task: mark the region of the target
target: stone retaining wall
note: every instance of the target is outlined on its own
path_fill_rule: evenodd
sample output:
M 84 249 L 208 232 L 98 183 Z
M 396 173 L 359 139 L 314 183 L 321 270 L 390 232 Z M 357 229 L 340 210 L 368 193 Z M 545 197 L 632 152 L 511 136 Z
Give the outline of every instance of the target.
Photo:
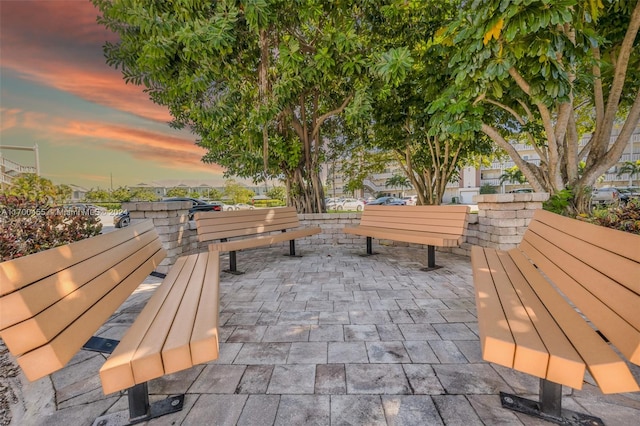
M 516 193 L 512 194 L 490 194 L 474 196 L 473 200 L 478 206 L 478 229 L 476 234 L 477 240 L 473 243 L 481 246 L 505 250 L 516 247 L 520 242 L 535 210 L 542 208 L 542 203 L 549 198 L 549 193 Z
M 465 235 L 465 240 L 460 247 L 450 248 L 436 248 L 440 251 L 469 256 L 472 245 L 505 249 L 515 247 L 520 241 L 535 209 L 542 208 L 542 202 L 549 198 L 547 193 L 526 193 L 522 194 L 496 194 L 475 196 L 474 201 L 478 206 L 478 214 L 470 214 L 470 223 Z M 191 202 L 138 202 L 136 203 L 124 203 L 122 208 L 130 211 L 132 223 L 146 219 L 152 219 L 167 252 L 167 256 L 156 270 L 165 274 L 179 256 L 205 250 L 208 243 L 198 243 L 195 222 L 188 220 L 188 210 Z M 296 246 L 303 248 L 313 244 L 332 245 L 348 245 L 361 246 L 365 251 L 365 237 L 342 233 L 342 228 L 359 224 L 361 213 L 325 213 L 323 214 L 299 214 L 300 222 L 303 227 L 318 226 L 322 229 L 321 233 L 296 240 Z M 387 245 L 420 247 L 421 245 L 404 243 L 390 240 L 376 240 L 376 244 Z M 288 246 L 288 241 L 277 245 Z

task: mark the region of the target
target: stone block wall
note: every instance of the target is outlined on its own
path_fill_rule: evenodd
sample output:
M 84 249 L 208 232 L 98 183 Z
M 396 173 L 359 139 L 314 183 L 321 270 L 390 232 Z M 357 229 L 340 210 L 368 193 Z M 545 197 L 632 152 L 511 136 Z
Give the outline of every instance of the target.
M 187 253 L 190 247 L 190 234 L 192 233 L 189 228 L 188 212 L 192 202 L 186 201 L 184 202 L 131 202 L 122 204 L 122 208 L 129 211 L 131 220 L 131 224 L 145 220 L 152 220 L 167 253 L 167 256 L 155 270 L 160 273 L 167 273 L 171 265 L 174 264 L 177 258 Z
M 312 227 L 319 226 L 321 229 L 321 233 L 295 241 L 297 245 L 324 244 L 333 246 L 344 244 L 364 244 L 364 237 L 357 236 L 349 234 L 345 234 L 342 230 L 345 226 L 350 226 L 357 225 L 360 220 L 361 213 L 325 213 L 321 214 L 300 214 L 299 217 L 301 227 Z
M 465 239 L 460 247 L 446 248 L 436 248 L 440 251 L 469 256 L 472 245 L 505 249 L 513 248 L 520 242 L 535 209 L 542 208 L 542 202 L 548 199 L 548 194 L 540 193 L 525 193 L 523 194 L 495 194 L 474 196 L 474 201 L 478 206 L 478 213 L 469 215 L 469 226 L 465 234 Z M 156 271 L 166 273 L 179 256 L 207 250 L 207 243 L 198 243 L 195 222 L 188 220 L 189 202 L 137 202 L 123 204 L 123 209 L 129 210 L 132 222 L 148 219 L 152 219 L 168 254 Z M 296 240 L 296 246 L 304 250 L 313 245 L 353 245 L 365 249 L 365 237 L 347 234 L 342 231 L 343 227 L 357 225 L 360 221 L 361 213 L 299 214 L 300 224 L 304 227 L 319 226 L 322 233 Z M 376 240 L 377 244 L 389 246 L 413 246 L 420 248 L 424 246 L 388 240 Z M 282 242 L 275 245 L 288 249 L 288 242 Z
M 507 250 L 515 247 L 520 243 L 535 210 L 542 208 L 542 203 L 549 198 L 549 193 L 516 193 L 512 194 L 493 194 L 477 195 L 473 199 L 478 206 L 478 226 L 475 244 L 485 247 Z

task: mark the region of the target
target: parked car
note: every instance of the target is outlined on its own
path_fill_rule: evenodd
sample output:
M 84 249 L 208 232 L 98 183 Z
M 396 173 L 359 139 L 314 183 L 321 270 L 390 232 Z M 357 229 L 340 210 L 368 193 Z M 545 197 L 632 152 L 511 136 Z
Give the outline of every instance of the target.
M 129 211 L 125 210 L 115 215 L 113 221 L 115 227 L 118 228 L 122 228 L 127 227 L 130 223 L 130 216 Z
M 252 210 L 256 208 L 252 205 L 251 205 L 244 203 L 236 203 L 234 207 L 235 210 Z
M 620 202 L 624 204 L 625 204 L 631 199 L 636 198 L 634 199 L 640 198 L 640 187 L 623 187 L 619 188 L 615 188 L 618 190 L 619 194 Z
M 508 191 L 508 193 L 532 193 L 535 191 L 531 188 L 519 188 L 517 189 L 516 189 Z
M 364 209 L 365 203 L 357 199 L 353 198 L 346 198 L 344 199 L 338 203 L 338 210 L 350 210 L 361 211 Z
M 406 196 L 402 198 L 405 201 L 406 205 L 414 205 L 414 207 L 417 203 L 417 195 L 412 195 L 410 196 Z
M 190 201 L 192 203 L 192 207 L 189 210 L 189 220 L 193 220 L 193 216 L 196 212 L 217 211 L 222 211 L 222 204 L 217 202 L 208 203 L 202 200 L 192 198 L 184 197 L 176 197 L 162 200 L 166 202 Z
M 325 201 L 325 206 L 327 210 L 337 210 L 340 202 L 341 202 L 341 198 L 326 198 Z
M 231 204 L 227 204 L 223 202 L 219 201 L 211 201 L 208 203 L 213 204 L 220 204 L 221 206 L 221 210 L 224 211 L 232 211 L 236 210 L 235 207 L 235 205 Z
M 384 196 L 386 197 L 381 197 L 375 200 L 368 203 L 366 204 L 369 205 L 406 205 L 406 202 L 404 200 L 394 197 Z
M 612 204 L 616 203 L 620 201 L 620 194 L 618 190 L 614 187 L 606 187 L 602 188 L 594 188 L 592 192 L 591 203 L 592 205 L 601 204 Z

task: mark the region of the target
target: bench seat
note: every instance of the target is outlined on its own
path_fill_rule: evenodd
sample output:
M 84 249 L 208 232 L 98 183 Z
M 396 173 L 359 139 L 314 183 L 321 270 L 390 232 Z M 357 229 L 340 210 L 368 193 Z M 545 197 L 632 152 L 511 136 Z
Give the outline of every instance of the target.
M 100 375 L 104 392 L 106 394 L 129 388 L 135 385 L 203 363 L 217 359 L 218 355 L 218 312 L 219 252 L 213 251 L 180 257 L 150 299 L 111 355 L 100 369 Z
M 0 335 L 30 382 L 63 368 L 101 326 L 155 268 L 165 256 L 165 252 L 151 222 L 147 221 L 119 232 L 113 232 L 9 261 L 0 263 Z
M 208 246 L 210 250 L 227 251 L 234 251 L 271 245 L 272 244 L 310 236 L 314 235 L 320 232 L 320 228 L 307 228 L 305 229 L 300 229 L 283 231 L 279 234 L 264 235 L 256 236 L 249 238 L 223 242 L 211 243 Z
M 459 236 L 432 232 L 420 232 L 405 230 L 367 226 L 360 226 L 356 227 L 345 227 L 344 232 L 350 234 L 363 236 L 367 236 L 372 238 L 393 240 L 398 241 L 443 247 L 458 247 L 463 240 L 463 235 Z
M 541 378 L 541 407 L 537 414 L 542 417 L 567 415 L 561 410 L 559 385 L 563 385 L 578 389 L 582 388 L 585 372 L 589 372 L 603 393 L 637 392 L 640 388 L 627 363 L 640 364 L 640 279 L 640 236 L 589 224 L 540 210 L 535 213 L 519 247 L 506 251 L 474 246 L 471 253 L 482 355 L 485 360 Z M 512 395 L 503 394 L 503 405 L 518 410 L 508 401 L 518 401 L 523 404 L 535 403 Z M 556 395 L 552 397 L 545 396 L 545 391 Z
M 343 231 L 348 234 L 364 236 L 367 238 L 367 255 L 373 255 L 372 238 L 383 239 L 426 245 L 428 246 L 428 266 L 422 270 L 431 270 L 439 268 L 435 263 L 435 247 L 457 247 L 464 241 L 464 233 L 468 225 L 469 206 L 389 206 L 367 205 L 363 211 L 359 225 L 343 227 Z
M 149 380 L 218 358 L 217 322 L 218 316 L 219 252 L 213 251 L 179 258 L 120 342 L 94 336 L 97 331 L 160 263 L 166 255 L 152 221 L 145 221 L 129 227 L 20 258 L 0 263 L 0 335 L 28 379 L 34 381 L 63 368 L 81 348 L 111 355 L 104 364 L 100 373 L 105 394 L 127 389 L 130 410 L 99 417 L 94 424 L 109 424 L 113 421 L 136 423 L 181 410 L 183 406 L 184 395 L 173 396 L 150 405 L 147 384 Z
M 236 251 L 270 245 L 276 243 L 289 241 L 289 256 L 295 256 L 295 240 L 321 233 L 320 227 L 301 227 L 296 210 L 292 207 L 283 207 L 281 208 L 245 210 L 237 211 L 211 212 L 199 212 L 195 216 L 198 238 L 199 242 L 209 242 L 209 250 L 230 251 L 230 266 L 226 272 L 239 273 L 236 266 Z

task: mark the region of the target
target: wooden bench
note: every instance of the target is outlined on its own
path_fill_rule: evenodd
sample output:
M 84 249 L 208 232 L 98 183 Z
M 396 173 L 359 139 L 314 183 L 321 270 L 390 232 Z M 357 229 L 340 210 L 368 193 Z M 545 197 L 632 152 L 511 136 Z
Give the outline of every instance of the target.
M 366 245 L 367 255 L 373 255 L 372 238 L 385 239 L 427 245 L 428 253 L 428 264 L 424 271 L 428 271 L 441 268 L 435 264 L 435 247 L 458 247 L 463 240 L 463 234 L 468 225 L 469 206 L 389 206 L 367 205 L 363 211 L 359 225 L 354 227 L 344 227 L 344 233 L 366 236 Z
M 122 421 L 139 422 L 182 409 L 184 395 L 174 396 L 150 405 L 146 381 L 214 359 L 218 356 L 217 322 L 218 308 L 219 258 L 217 251 L 181 257 L 171 269 L 120 342 L 92 336 L 154 269 L 166 255 L 151 220 L 136 225 L 13 260 L 0 263 L 0 335 L 28 379 L 34 381 L 63 368 L 81 348 L 111 354 L 100 371 L 103 389 L 107 394 L 128 388 L 129 411 L 105 416 L 99 419 L 129 417 Z
M 501 392 L 502 406 L 562 424 L 563 419 L 578 419 L 585 424 L 602 424 L 601 419 L 561 409 L 562 385 L 581 390 L 586 368 L 603 393 L 634 392 L 640 390 L 625 360 L 610 346 L 609 342 L 632 363 L 640 365 L 640 236 L 594 225 L 541 210 L 536 211 L 518 248 L 505 251 L 472 246 L 472 260 L 481 347 L 484 360 L 541 378 L 539 401 L 533 401 Z
M 295 256 L 295 239 L 309 236 L 320 233 L 321 229 L 317 227 L 300 228 L 297 212 L 293 207 L 215 212 L 204 212 L 196 213 L 195 218 L 198 237 L 199 242 L 220 241 L 209 244 L 209 250 L 230 252 L 230 264 L 229 269 L 224 271 L 236 274 L 242 273 L 237 270 L 236 261 L 236 251 L 251 248 L 270 245 L 278 242 L 289 241 L 289 256 Z

